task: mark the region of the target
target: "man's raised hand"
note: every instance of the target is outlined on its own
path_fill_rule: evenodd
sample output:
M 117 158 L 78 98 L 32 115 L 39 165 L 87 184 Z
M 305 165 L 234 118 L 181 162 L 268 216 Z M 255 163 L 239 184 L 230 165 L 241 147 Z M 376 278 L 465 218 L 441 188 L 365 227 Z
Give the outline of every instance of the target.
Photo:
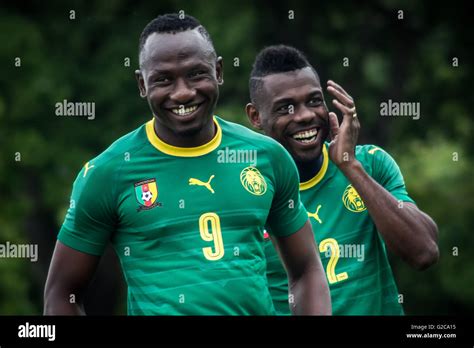
M 339 167 L 343 167 L 355 160 L 355 147 L 357 143 L 360 126 L 353 98 L 339 85 L 333 81 L 329 79 L 327 90 L 335 99 L 332 100 L 333 105 L 343 113 L 343 119 L 340 126 L 336 115 L 333 111 L 329 113 L 330 134 L 331 140 L 329 147 L 329 155 L 331 160 Z

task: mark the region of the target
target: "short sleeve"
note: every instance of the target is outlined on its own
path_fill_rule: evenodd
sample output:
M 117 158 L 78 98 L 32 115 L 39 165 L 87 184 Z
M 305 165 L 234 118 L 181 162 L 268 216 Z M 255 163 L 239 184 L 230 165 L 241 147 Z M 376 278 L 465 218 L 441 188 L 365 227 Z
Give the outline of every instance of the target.
M 406 189 L 404 179 L 398 165 L 392 157 L 384 150 L 378 147 L 374 147 L 368 152 L 374 156 L 372 165 L 373 167 L 373 178 L 382 186 L 394 196 L 397 200 L 407 202 L 415 203 L 409 196 Z
M 289 154 L 281 145 L 277 144 L 277 151 L 272 159 L 274 168 L 275 189 L 275 193 L 272 204 L 266 224 L 270 234 L 277 236 L 288 236 L 296 232 L 303 227 L 308 218 L 306 210 L 301 202 L 299 190 L 299 177 L 296 166 Z
M 94 255 L 102 255 L 115 228 L 115 216 L 112 181 L 110 176 L 104 169 L 89 163 L 88 168 L 84 167 L 77 177 L 74 183 L 69 207 L 65 219 L 58 236 L 58 240 L 67 246 L 82 252 Z

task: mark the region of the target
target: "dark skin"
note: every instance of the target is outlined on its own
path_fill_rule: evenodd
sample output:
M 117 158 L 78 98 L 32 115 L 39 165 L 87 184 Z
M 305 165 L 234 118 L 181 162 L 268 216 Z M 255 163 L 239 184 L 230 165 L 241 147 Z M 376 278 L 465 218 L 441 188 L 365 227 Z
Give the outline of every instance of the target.
M 214 110 L 218 97 L 218 86 L 222 81 L 223 72 L 222 58 L 216 58 L 211 46 L 195 29 L 175 34 L 152 34 L 147 40 L 140 56 L 141 68 L 137 73 L 140 94 L 147 99 L 154 116 L 156 133 L 158 137 L 167 143 L 175 146 L 188 147 L 202 145 L 211 140 L 215 133 L 215 128 L 212 119 Z M 315 246 L 311 225 L 308 220 L 301 229 L 289 237 L 275 238 L 288 274 L 295 301 L 292 312 L 299 315 L 322 315 L 331 314 L 331 305 L 328 287 L 320 259 Z M 96 270 L 100 257 L 80 252 L 70 248 L 57 241 L 46 282 L 44 298 L 44 315 L 84 315 L 84 296 L 88 285 Z M 178 115 L 171 110 L 183 105 L 185 109 L 196 105 L 199 107 L 187 115 Z M 71 303 L 71 295 L 75 296 L 75 302 Z
M 332 103 L 343 114 L 343 120 L 340 126 L 335 112 L 329 112 L 323 98 L 322 89 L 319 79 L 312 69 L 308 67 L 296 71 L 265 76 L 263 86 L 259 92 L 258 105 L 247 104 L 246 111 L 252 125 L 278 141 L 288 150 L 296 162 L 302 183 L 314 177 L 321 167 L 322 159 L 322 146 L 328 134 L 331 140 L 328 151 L 330 160 L 341 170 L 357 191 L 364 202 L 372 219 L 390 251 L 399 256 L 414 269 L 423 270 L 436 263 L 439 257 L 438 241 L 438 230 L 434 221 L 414 204 L 404 201 L 402 207 L 393 195 L 375 181 L 364 169 L 362 165 L 355 157 L 355 147 L 357 143 L 360 126 L 359 116 L 353 117 L 355 110 L 354 99 L 340 86 L 331 80 L 327 81 L 327 90 L 333 98 Z M 311 129 L 317 129 L 316 139 L 306 143 L 299 142 L 292 137 L 295 133 Z M 288 112 L 291 104 L 294 112 Z
M 219 94 L 219 86 L 223 81 L 223 62 L 222 57 L 217 57 L 212 47 L 196 29 L 187 31 L 173 34 L 161 34 L 155 33 L 149 36 L 140 55 L 140 69 L 135 72 L 141 97 L 148 99 L 147 100 L 154 117 L 155 131 L 159 138 L 168 144 L 180 147 L 195 147 L 209 142 L 213 137 L 216 131 L 213 122 L 213 116 Z M 184 109 L 197 106 L 197 110 L 186 116 L 177 115 L 173 110 Z

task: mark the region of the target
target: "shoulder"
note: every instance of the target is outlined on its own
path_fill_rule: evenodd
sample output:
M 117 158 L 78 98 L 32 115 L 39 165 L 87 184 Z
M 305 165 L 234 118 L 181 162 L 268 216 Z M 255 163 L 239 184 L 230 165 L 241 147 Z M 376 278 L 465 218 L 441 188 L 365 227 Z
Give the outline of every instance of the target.
M 91 176 L 99 176 L 97 175 L 105 176 L 110 175 L 118 170 L 125 161 L 143 148 L 147 140 L 146 141 L 145 127 L 143 125 L 138 128 L 114 141 L 110 146 L 97 156 L 91 159 L 86 163 L 80 173 L 93 168 L 95 169 L 90 171 Z
M 368 144 L 366 145 L 357 145 L 355 151 L 356 156 L 360 161 L 373 163 L 374 162 L 383 161 L 386 159 L 392 159 L 388 152 L 378 145 Z
M 379 146 L 375 145 L 362 145 L 356 147 L 356 158 L 361 162 L 365 169 L 369 171 L 373 177 L 377 177 L 386 175 L 391 174 L 395 174 L 399 172 L 399 168 L 394 158 L 385 150 Z
M 228 121 L 223 120 L 222 118 L 216 117 L 217 120 L 222 130 L 224 136 L 249 145 L 252 147 L 257 148 L 257 150 L 264 150 L 279 154 L 282 152 L 287 153 L 283 146 L 276 141 L 270 137 L 259 133 L 239 124 Z
M 371 144 L 368 144 L 364 145 L 357 145 L 355 150 L 356 154 L 356 156 L 363 156 L 368 155 L 373 156 L 378 152 L 385 152 L 385 151 L 382 147 L 375 145 Z

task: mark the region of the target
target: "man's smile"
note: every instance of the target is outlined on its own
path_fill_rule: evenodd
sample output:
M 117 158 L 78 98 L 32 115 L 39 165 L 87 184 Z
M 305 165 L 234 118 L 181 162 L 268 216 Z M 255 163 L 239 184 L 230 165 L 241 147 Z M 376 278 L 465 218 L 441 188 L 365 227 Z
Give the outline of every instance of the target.
M 195 119 L 205 108 L 206 102 L 202 102 L 198 103 L 194 103 L 189 105 L 182 105 L 170 107 L 162 108 L 174 119 L 180 121 L 190 121 Z
M 317 134 L 319 133 L 319 127 L 315 127 L 306 130 L 302 130 L 295 133 L 291 136 L 293 140 L 300 142 L 304 144 L 307 144 L 315 142 Z
M 174 114 L 178 116 L 188 116 L 196 111 L 203 103 L 194 103 L 196 104 L 186 106 L 182 105 L 176 106 L 178 107 L 166 108 L 166 109 Z

